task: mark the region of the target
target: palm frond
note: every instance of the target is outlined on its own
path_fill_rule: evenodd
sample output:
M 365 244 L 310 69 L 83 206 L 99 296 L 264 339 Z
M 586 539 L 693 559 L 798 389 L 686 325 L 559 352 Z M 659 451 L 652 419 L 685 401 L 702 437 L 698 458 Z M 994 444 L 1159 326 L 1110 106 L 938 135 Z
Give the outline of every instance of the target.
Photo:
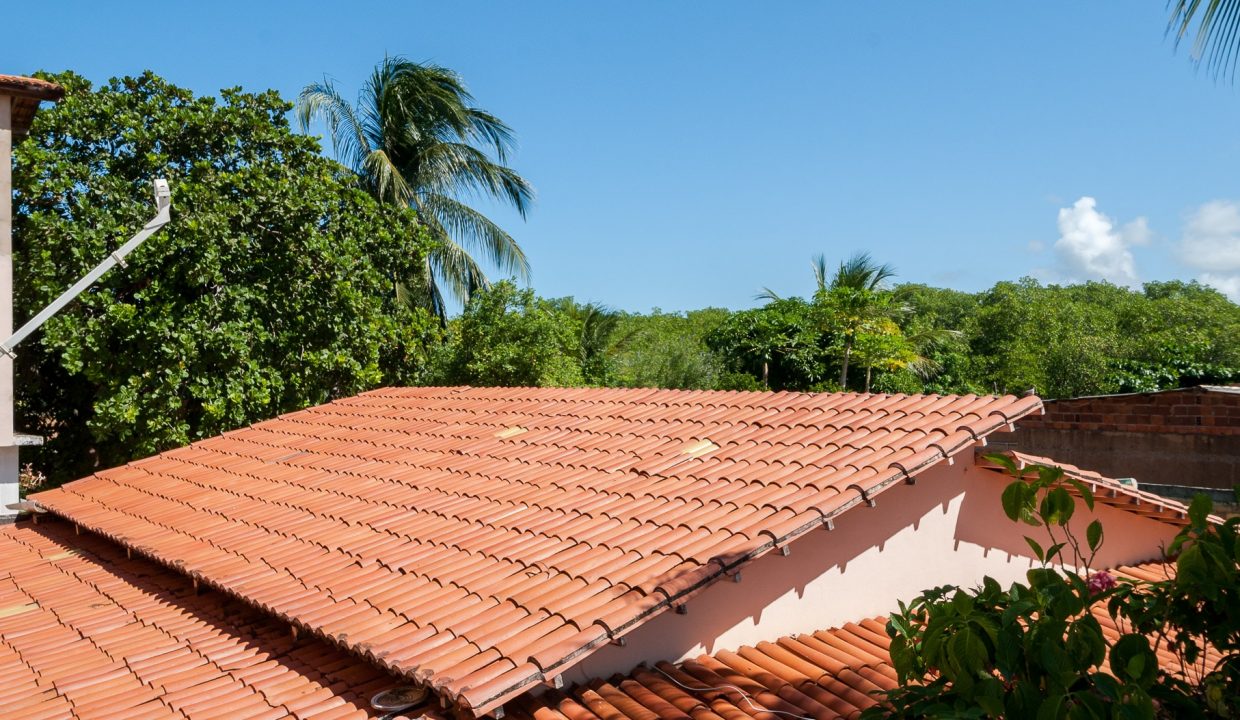
M 452 296 L 462 303 L 467 303 L 470 297 L 479 290 L 489 287 L 490 283 L 482 269 L 469 253 L 449 238 L 444 238 L 428 255 L 431 276 L 441 298 L 445 287 Z
M 471 127 L 470 136 L 484 143 L 494 151 L 497 159 L 501 162 L 506 162 L 509 155 L 515 147 L 515 138 L 510 127 L 494 116 L 480 109 L 471 107 L 467 110 Z
M 1189 33 L 1195 22 L 1196 30 L 1191 53 L 1194 61 L 1199 64 L 1205 63 L 1215 77 L 1225 75 L 1234 80 L 1240 40 L 1240 0 L 1171 0 L 1168 4 L 1173 8 L 1166 32 L 1175 36 L 1176 47 Z
M 427 256 L 422 272 L 396 284 L 396 291 L 397 301 L 412 309 L 424 308 L 440 321 L 441 325 L 446 324 L 448 313 L 448 307 L 442 292 L 434 277 L 434 270 L 431 259 Z
M 370 186 L 372 194 L 381 202 L 407 206 L 414 201 L 415 193 L 387 152 L 381 149 L 376 149 L 368 153 L 362 163 L 362 175 Z
M 847 288 L 857 290 L 875 290 L 880 289 L 884 282 L 896 275 L 894 267 L 888 264 L 877 265 L 868 252 L 858 252 L 845 261 L 841 263 L 831 283 L 831 287 Z
M 476 210 L 447 195 L 435 194 L 421 197 L 419 206 L 423 213 L 432 215 L 448 236 L 458 238 L 471 248 L 483 251 L 491 261 L 504 272 L 512 274 L 522 280 L 529 280 L 530 272 L 528 261 L 523 251 L 514 239 L 500 227 Z
M 817 254 L 812 259 L 811 263 L 816 283 L 816 289 L 821 291 L 827 288 L 829 275 L 827 262 L 824 254 Z
M 365 157 L 371 149 L 354 109 L 337 91 L 331 81 L 325 79 L 324 83 L 317 83 L 306 86 L 300 93 L 295 106 L 295 113 L 302 131 L 307 132 L 313 119 L 320 118 L 324 120 L 329 130 L 334 152 L 338 160 L 355 171 L 360 172 Z
M 761 291 L 754 296 L 754 300 L 764 300 L 769 302 L 774 301 L 778 301 L 782 299 L 775 291 L 767 287 L 763 287 Z
M 426 148 L 421 158 L 421 184 L 432 191 L 444 194 L 463 191 L 499 198 L 508 201 L 524 219 L 533 202 L 534 194 L 532 186 L 511 168 L 492 162 L 485 153 L 465 143 L 441 142 Z

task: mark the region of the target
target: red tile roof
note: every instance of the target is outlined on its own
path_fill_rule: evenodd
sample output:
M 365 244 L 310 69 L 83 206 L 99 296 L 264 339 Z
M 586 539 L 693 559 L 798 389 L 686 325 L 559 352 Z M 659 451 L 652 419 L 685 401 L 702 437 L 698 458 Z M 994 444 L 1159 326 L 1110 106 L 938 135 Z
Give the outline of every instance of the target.
M 0 74 L 0 95 L 8 95 L 13 97 L 10 121 L 14 136 L 19 138 L 25 135 L 41 101 L 55 101 L 61 99 L 64 94 L 63 88 L 57 84 L 35 78 Z
M 1187 515 L 1187 506 L 1183 503 L 1141 490 L 1137 487 L 1104 476 L 1098 473 L 1052 459 L 1016 451 L 1001 452 L 1015 461 L 1020 470 L 1035 465 L 1059 467 L 1069 476 L 1082 481 L 1089 486 L 1097 503 L 1107 505 L 1176 525 L 1187 525 L 1189 521 Z M 978 466 L 997 469 L 1002 467 L 985 458 L 986 452 L 979 450 Z M 1218 522 L 1223 522 L 1220 518 L 1210 516 Z
M 424 681 L 465 709 L 485 714 L 700 590 L 740 564 L 755 559 L 1041 407 L 1039 398 L 704 392 L 596 389 L 393 388 L 376 391 L 264 422 L 32 496 L 41 506 L 367 656 L 395 672 Z
M 890 690 L 899 684 L 888 652 L 890 641 L 885 629 L 886 619 L 879 617 L 845 625 L 841 628 L 788 637 L 700 657 L 677 665 L 665 662 L 640 666 L 627 676 L 597 680 L 565 690 L 521 698 L 508 706 L 508 714 L 515 720 L 741 720 L 772 717 L 766 710 L 816 720 L 854 718 L 878 701 L 874 694 Z M 1166 579 L 1171 567 L 1157 562 L 1117 570 L 1118 575 L 1149 580 Z M 1107 641 L 1114 642 L 1121 633 L 1103 607 L 1094 610 Z M 1177 655 L 1159 646 L 1157 655 L 1164 669 L 1174 674 L 1182 671 Z
M 140 558 L 128 559 L 122 547 L 87 533 L 77 537 L 69 523 L 51 520 L 34 525 L 25 522 L 0 528 L 0 704 L 7 718 L 90 718 L 96 720 L 292 718 L 353 719 L 377 716 L 367 702 L 373 694 L 403 681 L 350 653 L 310 637 L 294 642 L 286 624 L 225 595 L 195 592 L 191 579 Z
M 0 704 L 11 715 L 33 718 L 92 718 L 97 720 L 294 718 L 357 719 L 379 716 L 367 698 L 402 681 L 342 650 L 309 637 L 294 641 L 286 625 L 221 593 L 197 593 L 190 579 L 140 558 L 129 559 L 121 547 L 88 533 L 77 537 L 68 523 L 53 521 L 0 528 Z M 508 714 L 523 720 L 709 720 L 762 717 L 761 708 L 817 718 L 853 717 L 876 701 L 871 693 L 895 687 L 883 618 L 874 618 L 833 630 L 788 637 L 680 663 L 638 667 L 626 677 L 598 680 L 560 692 L 524 696 L 508 704 Z M 1149 580 L 1168 578 L 1170 566 L 1152 563 L 1118 570 L 1118 574 Z M 1116 626 L 1105 614 L 1097 615 L 1106 635 L 1115 638 Z M 1174 655 L 1161 651 L 1159 656 L 1167 670 L 1179 668 Z
M 0 94 L 7 94 L 43 100 L 55 101 L 61 99 L 64 94 L 63 88 L 58 84 L 36 78 L 29 77 L 0 74 Z

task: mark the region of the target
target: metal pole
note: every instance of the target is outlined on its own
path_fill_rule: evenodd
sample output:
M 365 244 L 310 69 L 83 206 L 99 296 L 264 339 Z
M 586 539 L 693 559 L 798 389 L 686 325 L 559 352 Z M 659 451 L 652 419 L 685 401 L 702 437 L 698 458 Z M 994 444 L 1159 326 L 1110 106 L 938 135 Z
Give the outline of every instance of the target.
M 10 95 L 0 95 L 0 337 L 8 337 L 12 332 L 14 299 L 12 253 L 12 178 L 13 110 L 14 98 Z M 0 522 L 11 520 L 16 513 L 5 506 L 19 501 L 19 475 L 20 471 L 18 449 L 14 431 L 14 390 L 13 357 L 0 354 Z

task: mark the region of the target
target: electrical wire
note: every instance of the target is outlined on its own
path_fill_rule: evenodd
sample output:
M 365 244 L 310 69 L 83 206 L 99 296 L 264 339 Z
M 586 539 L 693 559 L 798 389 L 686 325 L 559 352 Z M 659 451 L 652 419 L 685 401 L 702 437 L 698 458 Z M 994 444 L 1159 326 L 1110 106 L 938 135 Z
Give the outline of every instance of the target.
M 816 720 L 811 717 L 798 715 L 794 713 L 766 708 L 753 701 L 752 696 L 736 685 L 727 684 L 716 687 L 693 688 L 680 682 L 674 677 L 657 666 L 653 668 L 666 677 L 672 682 L 682 688 L 694 692 L 735 690 L 749 707 L 759 712 L 788 716 L 797 720 Z

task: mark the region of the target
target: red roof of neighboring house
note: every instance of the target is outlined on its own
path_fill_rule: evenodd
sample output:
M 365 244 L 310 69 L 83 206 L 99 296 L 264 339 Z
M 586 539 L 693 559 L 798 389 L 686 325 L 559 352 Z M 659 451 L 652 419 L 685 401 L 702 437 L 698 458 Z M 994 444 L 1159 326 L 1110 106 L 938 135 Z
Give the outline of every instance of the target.
M 428 683 L 465 709 L 485 714 L 697 592 L 733 568 L 768 552 L 1040 408 L 1039 398 L 665 391 L 637 389 L 392 388 L 298 412 L 114 469 L 32 497 L 37 504 L 367 656 L 396 672 Z
M 27 522 L 0 528 L 0 705 L 8 718 L 87 718 L 99 720 L 291 718 L 356 719 L 381 715 L 370 709 L 369 697 L 402 681 L 346 651 L 310 637 L 294 642 L 287 624 L 220 593 L 196 593 L 191 580 L 141 558 L 127 559 L 124 548 L 91 534 L 75 535 L 72 525 L 52 520 L 35 525 Z
M 57 84 L 35 78 L 0 74 L 0 95 L 8 95 L 13 97 L 10 122 L 14 135 L 19 138 L 25 135 L 41 101 L 55 101 L 61 99 L 64 94 L 63 88 Z
M 33 98 L 33 99 L 54 101 L 62 98 L 64 94 L 63 88 L 55 83 L 31 77 L 0 74 L 0 94 L 7 94 Z
M 1138 488 L 1104 476 L 1098 473 L 1052 459 L 1016 451 L 1003 451 L 1002 453 L 1015 461 L 1018 468 L 1024 470 L 1030 466 L 1039 465 L 1057 467 L 1063 470 L 1067 476 L 1080 480 L 1089 486 L 1096 502 L 1176 525 L 1187 525 L 1189 521 L 1185 504 Z M 983 456 L 989 453 L 978 450 L 979 466 L 1001 470 L 1001 465 L 992 462 Z M 1210 516 L 1220 523 L 1220 518 Z
M 627 676 L 604 679 L 537 697 L 528 695 L 508 705 L 508 714 L 519 720 L 732 720 L 768 717 L 766 710 L 814 720 L 853 718 L 878 701 L 873 694 L 897 687 L 897 677 L 888 652 L 890 641 L 885 629 L 886 618 L 873 618 L 831 630 L 781 638 L 777 640 L 708 655 L 676 665 L 664 662 L 640 666 Z M 1118 575 L 1147 580 L 1166 580 L 1172 568 L 1159 562 L 1118 569 Z M 1108 641 L 1113 642 L 1122 634 L 1103 607 L 1094 612 Z M 1157 652 L 1162 667 L 1173 674 L 1183 667 L 1175 654 L 1160 646 Z

